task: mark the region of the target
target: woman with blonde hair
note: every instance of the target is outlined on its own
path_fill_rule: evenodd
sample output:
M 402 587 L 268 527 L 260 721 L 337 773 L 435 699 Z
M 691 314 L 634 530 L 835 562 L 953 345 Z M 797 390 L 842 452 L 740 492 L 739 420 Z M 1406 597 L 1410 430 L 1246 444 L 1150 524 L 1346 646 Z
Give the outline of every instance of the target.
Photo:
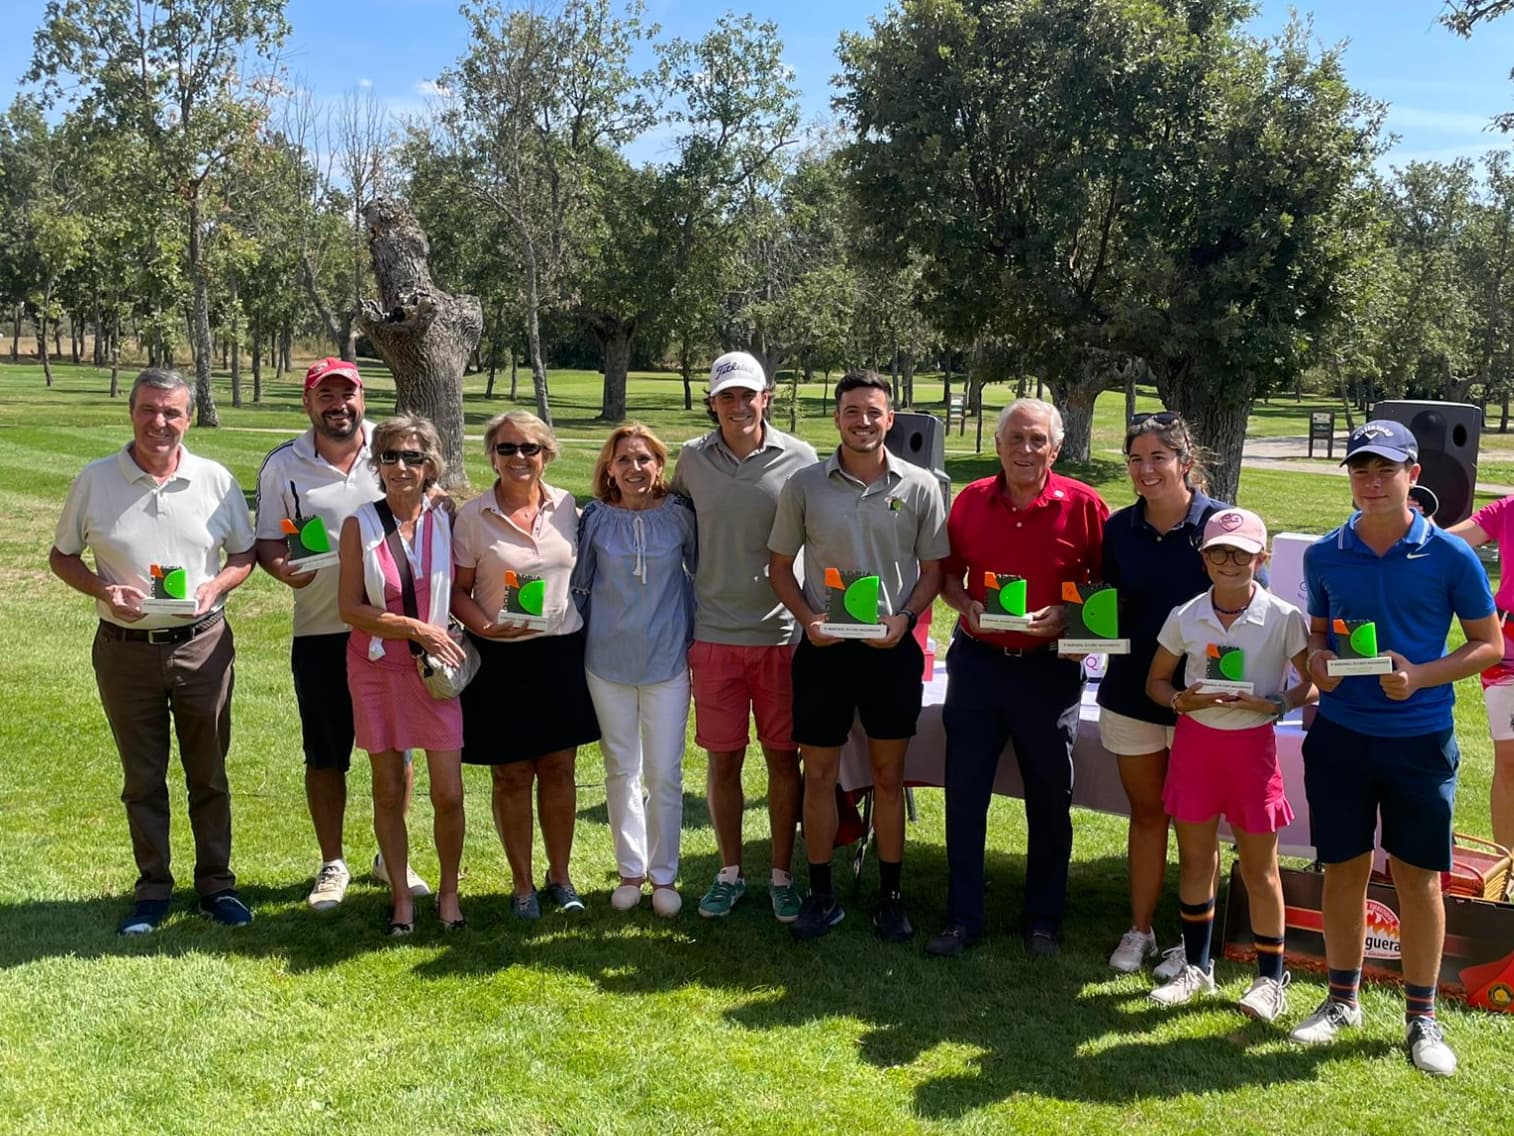
M 565 912 L 583 911 L 583 904 L 571 881 L 569 866 L 576 814 L 575 770 L 577 747 L 599 739 L 599 732 L 585 679 L 583 620 L 569 597 L 569 582 L 578 554 L 578 519 L 573 495 L 544 481 L 544 469 L 560 453 L 557 441 L 548 424 L 527 411 L 512 411 L 493 418 L 485 427 L 484 450 L 497 477 L 491 489 L 460 508 L 454 526 L 453 612 L 467 629 L 481 657 L 480 672 L 463 694 L 463 762 L 491 767 L 492 812 L 513 878 L 512 911 L 517 918 L 539 918 L 541 893 Z M 539 894 L 533 871 L 532 783 L 549 867 Z
M 401 414 L 378 424 L 370 439 L 372 464 L 385 495 L 344 520 L 340 538 L 339 606 L 342 619 L 353 627 L 347 650 L 348 685 L 352 696 L 356 744 L 370 754 L 375 834 L 385 864 L 408 864 L 408 838 L 405 821 L 405 750 L 413 748 L 426 750 L 440 877 L 435 906 L 444 930 L 463 927 L 458 895 L 458 875 L 464 831 L 460 761 L 462 718 L 458 699 L 434 700 L 423 685 L 415 660 L 422 653 L 456 666 L 464 654 L 447 633 L 452 587 L 451 529 L 444 499 L 429 493 L 446 469 L 435 427 L 423 417 Z M 414 927 L 413 900 L 405 873 L 392 871 L 390 935 L 408 935 Z M 415 615 L 407 615 L 407 592 L 413 596 Z
M 682 808 L 682 763 L 691 690 L 686 660 L 693 627 L 692 575 L 697 562 L 694 515 L 686 500 L 668 492 L 665 477 L 668 454 L 662 442 L 642 424 L 632 423 L 615 428 L 602 448 L 592 476 L 595 496 L 580 518 L 578 560 L 572 579 L 573 592 L 588 621 L 585 660 L 588 686 L 600 724 L 608 809 L 620 880 L 610 899 L 617 911 L 638 906 L 644 883 L 651 882 L 653 912 L 666 918 L 676 915 L 683 904 L 676 888 Z

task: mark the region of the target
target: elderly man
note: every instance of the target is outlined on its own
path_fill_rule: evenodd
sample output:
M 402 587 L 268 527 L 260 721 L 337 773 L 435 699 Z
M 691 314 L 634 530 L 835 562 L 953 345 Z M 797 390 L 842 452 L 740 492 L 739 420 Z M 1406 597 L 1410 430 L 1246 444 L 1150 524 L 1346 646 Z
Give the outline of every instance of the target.
M 231 814 L 225 760 L 229 748 L 234 644 L 223 610 L 226 594 L 246 580 L 254 560 L 252 522 L 240 487 L 224 466 L 192 455 L 182 444 L 192 412 L 192 390 L 176 372 L 150 368 L 137 377 L 128 396 L 134 439 L 118 453 L 89 464 L 73 482 L 57 527 L 49 567 L 66 584 L 96 600 L 100 619 L 91 650 L 98 688 L 123 766 L 123 797 L 138 872 L 134 906 L 117 928 L 124 936 L 152 932 L 168 912 L 174 880 L 170 870 L 170 806 L 167 779 L 172 721 L 187 782 L 189 815 L 196 847 L 195 882 L 202 912 L 221 924 L 240 927 L 253 917 L 237 895 L 230 866 Z M 178 614 L 159 610 L 176 599 L 194 610 Z M 93 554 L 93 570 L 82 557 L 86 548 Z
M 1063 582 L 1090 582 L 1098 570 L 1107 507 L 1092 487 L 1051 471 L 1063 439 L 1063 423 L 1057 408 L 1038 399 L 1015 400 L 1001 414 L 994 438 L 1001 472 L 966 486 L 953 502 L 948 524 L 952 552 L 945 565 L 942 597 L 961 615 L 950 649 L 943 723 L 946 733 L 946 828 L 949 874 L 946 927 L 926 945 L 932 955 L 954 957 L 978 938 L 984 926 L 984 866 L 987 816 L 996 772 L 1006 741 L 1012 741 L 1024 783 L 1028 838 L 1022 935 L 1030 955 L 1053 955 L 1058 949 L 1072 845 L 1072 750 L 1079 724 L 1082 678 L 1079 661 L 1058 656 L 1056 640 L 1064 628 L 1060 598 Z M 988 573 L 1024 578 L 1027 620 L 1024 630 L 985 630 L 981 623 Z
M 690 656 L 697 742 L 708 751 L 708 803 L 722 866 L 698 907 L 703 918 L 725 917 L 746 892 L 742 848 L 742 817 L 745 805 L 741 777 L 748 740 L 748 721 L 753 716 L 767 768 L 767 801 L 772 848 L 769 896 L 776 920 L 792 924 L 801 904 L 790 873 L 802 792 L 798 753 L 793 740 L 791 666 L 796 628 L 792 616 L 776 600 L 767 579 L 767 543 L 782 486 L 794 473 L 818 461 L 813 447 L 774 428 L 764 417 L 772 396 L 762 364 L 747 352 L 732 352 L 717 358 L 711 369 L 707 408 L 717 428 L 681 450 L 671 488 L 692 500 L 697 516 L 700 556 L 695 578 L 696 615 Z
M 842 748 L 858 715 L 867 736 L 873 784 L 881 900 L 872 924 L 880 940 L 905 943 L 914 934 L 900 893 L 904 826 L 903 769 L 909 738 L 914 735 L 922 698 L 923 653 L 913 631 L 939 589 L 942 560 L 949 554 L 941 490 L 929 472 L 894 457 L 883 444 L 893 421 L 889 383 L 873 372 L 853 372 L 836 384 L 834 420 L 841 439 L 836 453 L 794 475 L 782 489 L 769 542 L 772 588 L 804 630 L 792 663 L 794 736 L 804 761 L 804 834 L 809 860 L 809 892 L 790 931 L 799 939 L 821 937 L 844 918 L 831 881 L 831 863 L 838 820 L 835 792 Z M 827 594 L 844 572 L 859 572 L 875 583 L 881 638 L 839 639 L 826 633 Z M 805 558 L 805 585 L 798 584 L 793 565 L 802 548 Z
M 370 465 L 362 378 L 355 364 L 330 356 L 310 366 L 304 380 L 303 405 L 312 425 L 309 431 L 274 448 L 265 458 L 258 476 L 256 529 L 258 562 L 271 575 L 294 590 L 293 633 L 290 661 L 302 732 L 305 792 L 322 859 L 307 903 L 316 910 L 331 910 L 341 903 L 351 878 L 342 849 L 347 776 L 354 739 L 352 705 L 346 677 L 347 628 L 338 610 L 336 563 L 304 569 L 290 554 L 289 528 L 302 529 L 314 521 L 333 551 L 344 520 L 363 505 L 384 495 Z M 411 871 L 408 878 L 413 895 L 429 894 L 428 886 Z M 413 783 L 413 765 L 405 763 L 405 799 L 407 810 Z M 374 858 L 374 875 L 387 884 L 387 873 L 381 857 Z

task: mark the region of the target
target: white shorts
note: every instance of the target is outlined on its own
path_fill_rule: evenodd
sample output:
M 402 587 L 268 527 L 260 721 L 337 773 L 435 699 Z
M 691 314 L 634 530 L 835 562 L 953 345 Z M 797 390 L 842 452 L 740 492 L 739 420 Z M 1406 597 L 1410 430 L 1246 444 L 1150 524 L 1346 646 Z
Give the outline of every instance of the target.
M 1171 748 L 1175 728 L 1141 720 L 1114 712 L 1104 707 L 1100 707 L 1099 720 L 1102 745 L 1111 753 L 1121 756 L 1132 756 L 1156 753 Z
M 1495 741 L 1507 741 L 1514 740 L 1514 682 L 1505 682 L 1483 688 L 1484 698 L 1491 737 Z

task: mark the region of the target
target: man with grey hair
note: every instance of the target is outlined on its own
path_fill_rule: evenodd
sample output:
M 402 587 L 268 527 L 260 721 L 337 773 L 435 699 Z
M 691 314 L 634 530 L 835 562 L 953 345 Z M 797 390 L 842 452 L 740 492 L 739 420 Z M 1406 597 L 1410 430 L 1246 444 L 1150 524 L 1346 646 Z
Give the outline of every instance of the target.
M 946 926 L 928 942 L 928 953 L 951 958 L 976 941 L 984 929 L 986 822 L 995 776 L 1006 742 L 1012 742 L 1024 783 L 1028 841 L 1022 936 L 1031 956 L 1057 952 L 1071 855 L 1072 750 L 1079 722 L 1082 687 L 1080 662 L 1056 654 L 1064 623 L 1060 599 L 1064 582 L 1088 583 L 1098 576 L 1107 507 L 1092 487 L 1052 471 L 1064 434 L 1061 415 L 1052 404 L 1025 397 L 1010 404 L 1001 414 L 994 437 L 1001 471 L 964 487 L 953 502 L 948 522 L 951 553 L 944 566 L 943 599 L 960 614 L 948 657 L 948 682 L 942 721 L 946 732 L 946 826 L 949 879 Z M 1024 586 L 1026 619 L 1022 630 L 988 630 L 981 625 L 990 576 L 1004 585 Z
M 122 935 L 151 933 L 168 913 L 172 889 L 168 776 L 171 726 L 178 739 L 196 851 L 195 880 L 201 912 L 225 926 L 244 926 L 253 916 L 237 895 L 230 866 L 231 816 L 225 762 L 229 747 L 234 643 L 224 616 L 225 596 L 247 578 L 254 561 L 253 524 L 241 488 L 223 465 L 192 455 L 181 443 L 190 423 L 192 390 L 176 372 L 150 368 L 138 376 L 128 398 L 134 438 L 120 452 L 88 464 L 72 484 L 56 529 L 49 567 L 67 585 L 95 599 L 100 617 L 91 654 L 100 696 L 122 762 L 124 803 L 138 872 L 134 906 L 117 928 Z M 90 550 L 93 569 L 82 556 Z

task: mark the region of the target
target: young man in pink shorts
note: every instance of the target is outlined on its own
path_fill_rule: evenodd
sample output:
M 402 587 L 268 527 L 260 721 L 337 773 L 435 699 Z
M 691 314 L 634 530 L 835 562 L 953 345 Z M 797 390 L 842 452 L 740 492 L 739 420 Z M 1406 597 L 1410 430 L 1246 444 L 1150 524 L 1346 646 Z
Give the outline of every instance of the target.
M 794 619 L 777 600 L 767 578 L 767 544 L 781 487 L 795 472 L 818 461 L 814 447 L 775 429 L 764 417 L 772 396 L 762 365 L 752 355 L 733 351 L 714 361 L 706 404 L 717 429 L 682 447 L 671 488 L 694 502 L 701 555 L 695 577 L 695 629 L 690 654 L 697 743 L 708 751 L 708 804 L 723 867 L 698 906 L 701 917 L 724 918 L 746 892 L 742 855 L 742 820 L 745 804 L 741 776 L 753 716 L 768 770 L 768 805 L 772 846 L 770 897 L 776 919 L 791 924 L 799 913 L 800 897 L 789 873 L 802 797 L 799 757 L 792 735 L 791 663 L 795 633 Z

